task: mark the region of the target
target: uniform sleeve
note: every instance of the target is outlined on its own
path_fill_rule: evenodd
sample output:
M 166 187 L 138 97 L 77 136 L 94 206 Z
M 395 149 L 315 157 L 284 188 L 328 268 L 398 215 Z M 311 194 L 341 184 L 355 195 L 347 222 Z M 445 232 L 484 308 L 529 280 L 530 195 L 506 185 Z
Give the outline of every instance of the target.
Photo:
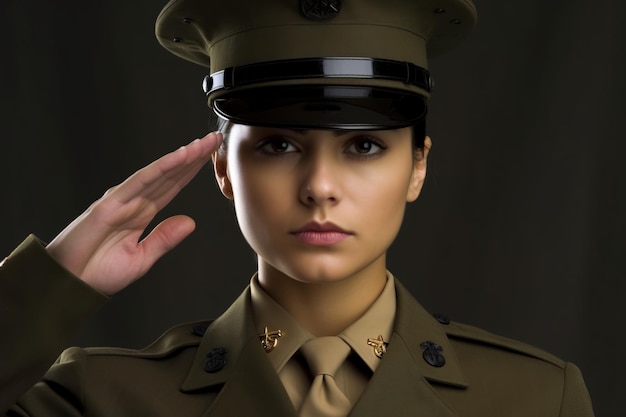
M 40 380 L 67 344 L 83 320 L 107 302 L 108 298 L 93 289 L 59 265 L 47 253 L 43 244 L 32 234 L 0 265 L 0 333 L 2 341 L 0 345 L 0 414 L 15 415 L 33 415 L 15 405 L 18 399 L 32 388 L 28 395 L 30 405 L 39 401 L 31 395 L 45 386 L 47 391 L 59 393 L 57 400 L 71 402 L 67 387 L 59 386 Z M 51 398 L 41 397 L 42 404 Z M 44 415 L 72 415 L 48 413 Z M 48 403 L 48 407 L 60 407 Z
M 573 363 L 567 363 L 565 369 L 565 376 L 564 389 L 560 417 L 593 417 L 594 415 L 591 400 L 580 370 Z

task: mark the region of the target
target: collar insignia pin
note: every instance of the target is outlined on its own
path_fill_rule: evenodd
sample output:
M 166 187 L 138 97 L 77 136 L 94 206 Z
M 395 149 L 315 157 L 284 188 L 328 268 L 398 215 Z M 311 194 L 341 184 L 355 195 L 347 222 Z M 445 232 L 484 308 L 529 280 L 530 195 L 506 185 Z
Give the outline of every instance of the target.
M 431 341 L 426 341 L 420 344 L 420 348 L 424 350 L 423 355 L 424 360 L 431 366 L 439 368 L 444 366 L 446 362 L 445 358 L 442 353 L 443 347 Z
M 205 363 L 204 370 L 209 373 L 214 373 L 218 372 L 223 369 L 226 364 L 226 357 L 227 353 L 226 349 L 221 347 L 217 347 L 212 349 L 207 355 L 207 359 Z
M 266 353 L 271 352 L 278 344 L 278 339 L 284 335 L 282 330 L 269 331 L 266 325 L 263 333 L 259 334 L 259 338 L 264 349 Z
M 385 342 L 382 335 L 379 335 L 377 339 L 368 338 L 367 343 L 370 346 L 372 346 L 375 354 L 378 358 L 382 358 L 384 354 L 385 354 L 387 350 L 388 342 Z

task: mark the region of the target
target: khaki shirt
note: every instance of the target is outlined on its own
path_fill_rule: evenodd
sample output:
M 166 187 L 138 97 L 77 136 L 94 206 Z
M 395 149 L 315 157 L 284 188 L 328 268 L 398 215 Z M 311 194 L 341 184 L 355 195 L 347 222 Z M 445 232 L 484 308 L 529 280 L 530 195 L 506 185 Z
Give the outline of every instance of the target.
M 54 361 L 83 319 L 105 303 L 106 299 L 67 272 L 52 260 L 36 237 L 29 237 L 0 267 L 0 387 L 0 412 L 12 416 L 42 416 L 53 417 L 90 416 L 132 417 L 145 416 L 221 416 L 296 417 L 295 409 L 281 381 L 261 345 L 253 316 L 249 287 L 217 320 L 182 324 L 168 331 L 151 345 L 141 350 L 110 348 L 67 349 Z M 349 415 L 356 417 L 392 416 L 477 417 L 593 417 L 590 399 L 578 368 L 536 348 L 467 325 L 434 318 L 421 307 L 396 279 L 396 314 L 388 349 Z
M 365 313 L 356 321 L 338 335 L 352 348 L 352 353 L 333 376 L 337 384 L 354 406 L 381 360 L 375 353 L 374 348 L 368 344 L 368 340 L 380 337 L 385 341 L 389 341 L 392 333 L 396 307 L 396 295 L 393 275 L 388 272 L 386 285 L 381 293 Z M 267 352 L 267 356 L 276 371 L 296 410 L 298 410 L 310 387 L 311 381 L 310 373 L 304 359 L 297 351 L 307 341 L 314 337 L 307 331 L 261 288 L 255 275 L 251 280 L 250 288 L 253 316 L 259 333 L 263 333 L 266 326 L 271 330 L 281 329 L 283 336 L 279 338 L 276 347 Z

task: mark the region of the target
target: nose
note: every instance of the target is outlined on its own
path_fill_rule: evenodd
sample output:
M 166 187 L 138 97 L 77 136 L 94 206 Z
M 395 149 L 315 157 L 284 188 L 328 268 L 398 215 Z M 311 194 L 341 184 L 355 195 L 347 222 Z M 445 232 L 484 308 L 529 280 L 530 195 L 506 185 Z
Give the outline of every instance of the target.
M 301 180 L 299 194 L 300 201 L 305 205 L 310 206 L 316 206 L 335 205 L 341 200 L 341 188 L 340 186 L 341 176 L 335 162 L 328 157 L 318 153 L 317 155 L 312 155 L 303 162 Z

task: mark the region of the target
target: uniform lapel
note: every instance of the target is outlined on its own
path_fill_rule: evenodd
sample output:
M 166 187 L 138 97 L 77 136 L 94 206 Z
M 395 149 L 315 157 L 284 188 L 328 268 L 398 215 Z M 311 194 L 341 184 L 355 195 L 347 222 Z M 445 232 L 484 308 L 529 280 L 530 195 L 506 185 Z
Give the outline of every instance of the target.
M 220 416 L 218 417 L 254 415 L 260 417 L 295 416 L 295 411 L 281 382 L 263 350 L 255 329 L 251 309 L 249 288 L 247 289 L 222 316 L 215 320 L 207 330 L 199 347 L 190 370 L 181 387 L 182 392 L 193 392 L 205 389 L 219 390 L 219 393 L 204 415 L 205 417 Z M 212 355 L 217 361 L 207 366 L 207 355 Z
M 431 385 L 431 381 L 462 389 L 468 386 L 455 353 L 445 333 L 438 322 L 420 306 L 400 283 L 396 280 L 397 309 L 393 335 L 386 353 L 364 392 L 348 416 L 355 417 L 388 415 L 396 417 L 420 416 L 439 417 L 454 417 L 458 414 L 443 401 Z M 428 364 L 424 357 L 423 342 L 431 342 L 442 347 L 440 353 L 445 359 L 446 364 L 438 368 Z
M 406 289 L 396 280 L 397 309 L 393 335 L 386 353 L 363 394 L 348 416 L 355 417 L 390 415 L 396 417 L 456 417 L 457 413 L 443 401 L 433 388 L 431 382 L 462 389 L 468 385 L 454 351 L 441 325 L 417 303 Z M 186 378 L 181 387 L 182 392 L 197 392 L 203 390 L 220 391 L 206 412 L 204 417 L 218 417 L 254 415 L 260 417 L 295 417 L 296 413 L 274 369 L 265 355 L 258 338 L 251 311 L 249 288 L 233 304 L 223 315 L 212 323 L 205 334 Z M 431 342 L 440 346 L 446 362 L 443 367 L 430 366 L 424 358 L 423 342 Z M 208 353 L 218 348 L 225 350 L 223 368 L 207 372 L 205 368 Z

